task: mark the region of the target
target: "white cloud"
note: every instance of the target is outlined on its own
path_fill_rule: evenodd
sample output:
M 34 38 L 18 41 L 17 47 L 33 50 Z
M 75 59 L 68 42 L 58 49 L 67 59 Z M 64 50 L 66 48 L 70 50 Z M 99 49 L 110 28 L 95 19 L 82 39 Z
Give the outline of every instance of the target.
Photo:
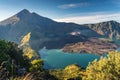
M 91 5 L 90 4 L 86 2 L 82 3 L 78 3 L 74 4 L 76 3 L 67 4 L 59 5 L 58 8 L 65 9 L 74 8 L 79 7 L 83 7 Z
M 116 13 L 112 14 L 114 13 L 110 14 L 100 14 L 96 15 L 98 14 L 95 15 L 83 16 L 82 16 L 68 17 L 56 19 L 53 20 L 60 22 L 72 22 L 80 24 L 94 23 L 96 23 L 105 21 L 114 20 L 120 22 L 120 12 L 118 13 Z

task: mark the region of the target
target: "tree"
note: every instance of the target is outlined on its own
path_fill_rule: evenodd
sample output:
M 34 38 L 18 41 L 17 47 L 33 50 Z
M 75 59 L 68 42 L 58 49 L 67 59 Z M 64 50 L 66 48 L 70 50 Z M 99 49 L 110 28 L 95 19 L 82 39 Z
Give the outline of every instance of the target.
M 71 64 L 73 65 L 68 65 L 68 66 L 64 68 L 66 69 L 62 69 L 52 70 L 50 72 L 50 74 L 55 76 L 58 80 L 81 80 L 82 79 L 82 75 L 83 69 L 82 71 L 81 67 L 76 64 Z
M 11 58 L 15 60 L 16 64 L 23 65 L 24 63 L 23 51 L 19 48 L 18 49 L 18 45 L 16 43 L 12 42 L 8 42 L 9 47 L 8 50 L 7 54 L 10 55 Z
M 82 80 L 119 80 L 120 78 L 120 52 L 110 52 L 107 57 L 100 57 L 102 58 L 98 61 L 99 60 L 95 60 L 89 64 L 86 70 L 86 76 L 82 78 L 84 79 Z
M 64 69 L 63 73 L 64 77 L 64 80 L 81 80 L 81 74 L 80 73 L 81 69 L 77 64 L 73 64 L 68 66 Z
M 27 33 L 22 39 L 21 42 L 18 47 L 22 49 L 24 54 L 22 55 L 28 57 L 29 60 L 32 60 L 40 58 L 39 54 L 34 50 L 32 49 L 29 42 L 30 42 L 31 34 L 31 32 Z
M 38 71 L 42 71 L 43 64 L 43 60 L 39 59 L 36 59 L 32 61 L 31 64 L 32 64 L 30 68 L 30 71 L 34 72 Z

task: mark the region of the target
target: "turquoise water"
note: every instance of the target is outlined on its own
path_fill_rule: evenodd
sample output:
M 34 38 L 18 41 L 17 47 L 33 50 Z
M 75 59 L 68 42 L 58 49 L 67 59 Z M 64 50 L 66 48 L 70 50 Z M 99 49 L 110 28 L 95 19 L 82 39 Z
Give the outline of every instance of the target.
M 80 65 L 80 66 L 85 68 L 88 64 L 90 62 L 96 59 L 100 59 L 100 56 L 99 55 L 91 54 L 83 53 L 85 54 L 73 53 L 66 53 L 61 51 L 63 50 L 57 49 L 53 49 L 49 50 L 42 48 L 44 49 L 42 49 L 39 51 L 42 59 L 44 60 L 44 68 L 47 69 L 53 69 L 64 68 L 69 65 L 71 64 L 75 64 L 75 63 L 79 65 Z

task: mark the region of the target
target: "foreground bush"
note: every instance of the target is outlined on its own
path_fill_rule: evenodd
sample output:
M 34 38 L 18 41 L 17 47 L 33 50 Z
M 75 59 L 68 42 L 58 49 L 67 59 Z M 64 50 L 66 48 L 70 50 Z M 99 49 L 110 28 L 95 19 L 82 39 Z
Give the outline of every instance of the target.
M 73 64 L 68 66 L 64 69 L 60 69 L 52 71 L 50 73 L 55 76 L 58 80 L 81 80 L 82 78 L 81 79 L 82 75 L 82 71 L 83 72 L 81 68 L 82 67 L 77 66 L 79 65 Z
M 120 80 L 120 52 L 110 52 L 107 57 L 102 57 L 99 61 L 95 60 L 89 64 L 86 70 L 86 76 L 82 79 L 85 80 Z
M 43 64 L 43 60 L 39 59 L 36 59 L 32 61 L 31 64 L 32 64 L 29 70 L 32 72 L 35 72 L 42 71 Z

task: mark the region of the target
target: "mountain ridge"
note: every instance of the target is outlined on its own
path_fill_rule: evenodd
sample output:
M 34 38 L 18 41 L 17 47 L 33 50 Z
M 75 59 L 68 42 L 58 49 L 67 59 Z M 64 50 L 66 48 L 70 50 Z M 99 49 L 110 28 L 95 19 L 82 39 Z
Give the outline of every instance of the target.
M 57 22 L 51 19 L 44 17 L 41 16 L 34 12 L 30 12 L 26 9 L 23 9 L 23 10 L 9 18 L 1 22 L 0 23 L 0 38 L 3 39 L 16 42 L 19 44 L 22 39 L 23 36 L 30 32 L 31 32 L 31 35 L 30 44 L 33 49 L 38 50 L 43 47 L 46 46 L 48 48 L 61 48 L 65 46 L 67 44 L 74 43 L 78 42 L 85 41 L 89 38 L 94 37 L 101 37 L 101 34 L 100 34 L 95 30 L 88 25 L 81 25 L 73 23 Z M 104 36 L 103 34 L 102 36 Z
M 86 26 L 87 26 L 99 34 L 104 35 L 102 36 L 108 37 L 112 39 L 114 38 L 119 39 L 120 37 L 120 23 L 117 22 L 113 20 L 109 21 L 93 24 L 86 24 Z

